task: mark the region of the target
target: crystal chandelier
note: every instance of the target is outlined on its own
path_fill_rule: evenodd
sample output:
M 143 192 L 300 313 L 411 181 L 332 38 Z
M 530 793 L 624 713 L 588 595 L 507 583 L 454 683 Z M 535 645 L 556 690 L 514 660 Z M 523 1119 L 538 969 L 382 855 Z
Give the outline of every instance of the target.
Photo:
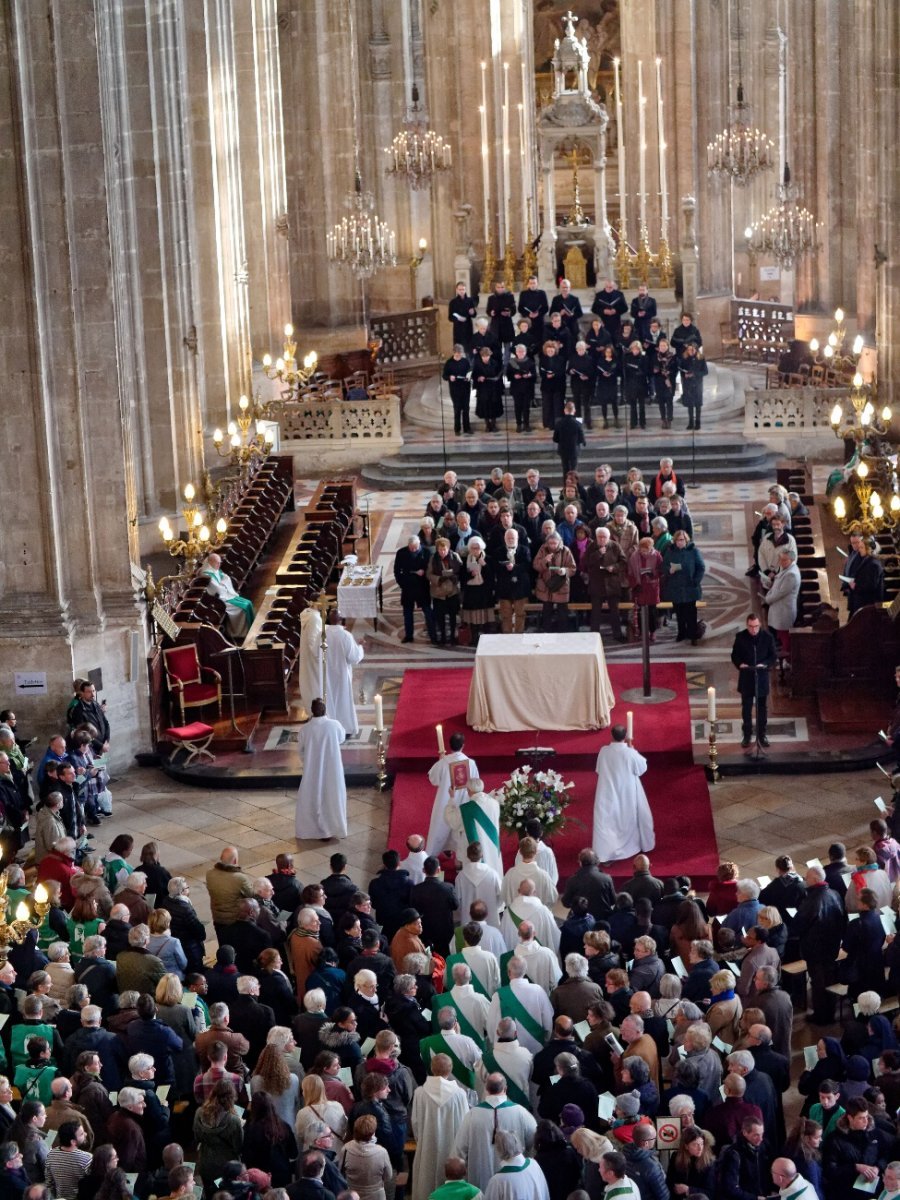
M 449 170 L 452 165 L 451 147 L 439 134 L 429 128 L 419 105 L 418 87 L 412 86 L 412 105 L 400 130 L 395 136 L 390 147 L 386 147 L 384 151 L 388 158 L 385 174 L 403 177 L 415 191 L 431 186 L 435 172 Z
M 783 269 L 792 269 L 798 259 L 816 248 L 818 226 L 812 213 L 797 202 L 799 191 L 790 183 L 790 167 L 785 163 L 783 184 L 778 187 L 778 203 L 751 226 L 747 245 L 753 254 L 772 256 Z
M 752 107 L 745 101 L 742 74 L 742 34 L 740 20 L 740 0 L 737 0 L 735 9 L 737 38 L 737 102 L 728 108 L 728 125 L 707 145 L 707 162 L 709 174 L 723 180 L 728 180 L 741 186 L 745 185 L 758 174 L 773 167 L 775 148 L 771 138 L 752 125 Z
M 361 177 L 357 170 L 355 191 L 347 197 L 346 204 L 351 211 L 326 234 L 327 255 L 330 262 L 348 268 L 359 280 L 370 277 L 382 268 L 396 265 L 396 234 L 374 212 L 374 199 L 371 194 L 363 191 Z

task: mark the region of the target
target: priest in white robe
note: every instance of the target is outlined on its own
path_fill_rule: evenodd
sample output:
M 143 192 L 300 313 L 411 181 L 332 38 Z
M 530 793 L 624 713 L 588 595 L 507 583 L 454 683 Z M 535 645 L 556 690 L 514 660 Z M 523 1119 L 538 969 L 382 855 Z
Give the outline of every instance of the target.
M 413 1093 L 410 1115 L 410 1127 L 417 1144 L 412 1183 L 412 1200 L 427 1200 L 431 1193 L 444 1182 L 445 1161 L 451 1156 L 461 1122 L 469 1110 L 467 1094 L 452 1076 L 450 1059 L 447 1055 L 439 1054 L 431 1059 L 431 1075 Z
M 526 833 L 536 841 L 537 847 L 536 864 L 546 872 L 554 887 L 558 887 L 559 874 L 557 862 L 552 847 L 543 840 L 541 823 L 536 819 L 527 823 Z M 521 850 L 517 850 L 515 864 L 519 865 L 522 861 Z
M 491 999 L 487 1032 L 488 1040 L 496 1040 L 498 1024 L 503 1017 L 511 1017 L 516 1022 L 520 1044 L 535 1054 L 542 1049 L 552 1029 L 554 1018 L 547 991 L 527 979 L 524 960 L 513 957 L 508 962 L 509 985 L 500 987 Z
M 453 985 L 447 993 L 454 1006 L 465 1018 L 480 1039 L 485 1039 L 489 1009 L 489 1001 L 487 997 L 476 991 L 472 983 L 472 971 L 466 963 L 455 963 L 450 971 Z
M 446 970 L 452 974 L 453 967 L 459 963 L 466 965 L 471 972 L 473 985 L 478 992 L 489 999 L 500 985 L 499 957 L 484 949 L 482 943 L 484 933 L 493 927 L 483 925 L 477 921 L 471 921 L 462 927 L 464 947 L 457 953 L 446 958 Z
M 464 914 L 469 912 L 472 904 L 477 901 L 482 901 L 487 909 L 487 920 L 492 926 L 499 927 L 500 920 L 501 880 L 496 871 L 483 861 L 483 844 L 479 841 L 468 845 L 461 870 L 454 881 L 459 903 L 459 913 Z
M 617 725 L 611 731 L 612 741 L 600 750 L 596 764 L 598 779 L 595 795 L 593 819 L 593 848 L 601 863 L 614 862 L 654 850 L 655 834 L 652 813 L 640 779 L 647 769 L 647 760 L 627 743 L 625 726 Z
M 520 958 L 525 964 L 528 979 L 542 987 L 549 994 L 557 985 L 561 975 L 558 955 L 554 950 L 541 944 L 535 937 L 534 925 L 527 921 L 521 921 L 518 930 L 519 941 L 512 952 L 513 957 Z
M 424 869 L 424 863 L 427 857 L 425 838 L 419 834 L 412 834 L 407 839 L 406 843 L 408 854 L 399 864 L 400 870 L 406 870 L 409 876 L 411 884 L 415 885 L 423 882 L 425 878 Z
M 447 817 L 451 830 L 459 840 L 460 845 L 465 846 L 477 841 L 481 844 L 484 862 L 502 878 L 503 868 L 500 840 L 500 806 L 498 800 L 490 793 L 485 792 L 483 783 L 477 778 L 472 778 L 469 782 L 466 795 L 458 805 L 448 808 Z
M 446 849 L 457 849 L 458 839 L 448 822 L 448 805 L 457 807 L 468 797 L 467 786 L 470 779 L 478 778 L 478 770 L 475 761 L 463 753 L 464 735 L 458 732 L 451 735 L 449 741 L 450 752 L 443 755 L 433 764 L 428 773 L 429 781 L 436 789 L 429 830 L 426 841 L 426 849 L 429 856 L 438 857 Z
M 506 1078 L 509 1097 L 531 1107 L 535 1107 L 536 1092 L 531 1083 L 534 1055 L 519 1043 L 516 1022 L 509 1018 L 504 1018 L 498 1023 L 496 1040 L 492 1047 L 487 1047 L 476 1070 L 476 1085 L 480 1095 L 484 1096 L 486 1080 L 491 1073 L 499 1072 Z
M 311 719 L 300 728 L 298 739 L 303 768 L 296 806 L 295 827 L 297 839 L 316 839 L 345 838 L 347 834 L 347 803 L 345 779 L 341 753 L 344 730 L 339 722 L 326 715 L 325 705 L 320 698 L 312 702 Z
M 520 883 L 527 879 L 534 882 L 536 896 L 550 909 L 557 902 L 558 893 L 548 874 L 537 865 L 537 844 L 533 838 L 525 836 L 519 843 L 519 858 L 504 876 L 502 886 L 502 900 L 508 905 L 518 893 Z
M 246 636 L 254 620 L 254 609 L 251 601 L 239 595 L 229 575 L 221 570 L 221 556 L 216 553 L 210 553 L 200 573 L 208 578 L 207 593 L 220 599 L 224 604 L 226 612 L 226 620 L 229 632 L 233 637 L 242 638 Z
M 322 652 L 322 616 L 316 607 L 307 607 L 300 615 L 300 646 L 298 660 L 298 687 L 301 701 L 306 712 L 310 713 L 313 700 L 323 696 Z
M 497 1134 L 497 1151 L 501 1161 L 500 1169 L 492 1178 L 484 1192 L 485 1200 L 551 1200 L 545 1174 L 535 1160 L 523 1155 L 523 1144 L 515 1133 L 503 1131 Z
M 355 736 L 359 728 L 354 700 L 353 677 L 353 668 L 362 661 L 364 654 L 363 647 L 343 625 L 331 623 L 326 632 L 327 639 L 326 660 L 326 701 L 334 718 L 339 721 L 348 737 Z
M 465 1115 L 458 1131 L 454 1153 L 466 1160 L 468 1181 L 483 1191 L 501 1164 L 495 1148 L 495 1132 L 510 1130 L 518 1135 L 527 1149 L 532 1148 L 536 1126 L 536 1119 L 525 1107 L 510 1100 L 507 1095 L 505 1078 L 499 1074 L 492 1074 L 487 1078 L 484 1100 Z
M 468 1093 L 471 1103 L 478 1101 L 475 1091 L 475 1068 L 482 1055 L 482 1046 L 461 1029 L 455 1009 L 446 1004 L 437 1011 L 434 1019 L 437 1026 L 437 1032 L 421 1039 L 419 1045 L 421 1058 L 427 1069 L 432 1058 L 438 1054 L 445 1054 L 450 1058 L 452 1074 Z
M 519 941 L 518 929 L 522 921 L 529 921 L 534 928 L 536 938 L 540 944 L 549 948 L 558 953 L 560 945 L 560 930 L 553 915 L 534 893 L 535 887 L 533 880 L 526 879 L 521 882 L 518 895 L 508 904 L 501 920 L 501 933 L 505 940 L 505 950 L 514 950 Z

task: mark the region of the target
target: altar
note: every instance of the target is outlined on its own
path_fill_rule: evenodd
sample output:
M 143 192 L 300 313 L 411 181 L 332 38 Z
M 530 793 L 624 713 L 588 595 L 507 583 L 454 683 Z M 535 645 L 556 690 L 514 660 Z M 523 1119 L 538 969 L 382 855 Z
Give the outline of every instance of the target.
M 467 706 L 466 724 L 480 731 L 599 729 L 606 726 L 615 700 L 605 661 L 601 637 L 596 633 L 528 633 L 522 634 L 482 635 L 479 640 Z

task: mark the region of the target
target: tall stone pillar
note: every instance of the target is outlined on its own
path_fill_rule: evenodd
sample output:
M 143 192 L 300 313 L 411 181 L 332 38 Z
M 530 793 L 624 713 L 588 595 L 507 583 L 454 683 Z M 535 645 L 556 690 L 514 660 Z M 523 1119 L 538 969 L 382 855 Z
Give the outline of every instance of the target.
M 875 3 L 875 44 L 877 49 L 870 86 L 870 102 L 877 143 L 877 167 L 875 177 L 876 205 L 876 330 L 878 349 L 879 400 L 894 406 L 900 401 L 900 243 L 896 218 L 900 203 L 900 161 L 894 151 L 897 132 L 900 127 L 900 93 L 896 81 L 896 64 L 900 49 L 900 6 Z

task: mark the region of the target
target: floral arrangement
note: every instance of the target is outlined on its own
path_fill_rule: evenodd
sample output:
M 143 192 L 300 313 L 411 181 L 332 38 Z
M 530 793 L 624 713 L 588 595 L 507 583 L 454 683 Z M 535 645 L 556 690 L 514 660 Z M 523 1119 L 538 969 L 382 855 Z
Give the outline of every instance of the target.
M 546 836 L 564 829 L 566 822 L 565 810 L 571 801 L 572 783 L 564 783 L 561 775 L 551 769 L 533 772 L 529 765 L 514 769 L 509 779 L 493 793 L 500 806 L 500 825 L 503 830 L 518 835 L 522 835 L 529 820 L 536 818 L 541 822 Z

